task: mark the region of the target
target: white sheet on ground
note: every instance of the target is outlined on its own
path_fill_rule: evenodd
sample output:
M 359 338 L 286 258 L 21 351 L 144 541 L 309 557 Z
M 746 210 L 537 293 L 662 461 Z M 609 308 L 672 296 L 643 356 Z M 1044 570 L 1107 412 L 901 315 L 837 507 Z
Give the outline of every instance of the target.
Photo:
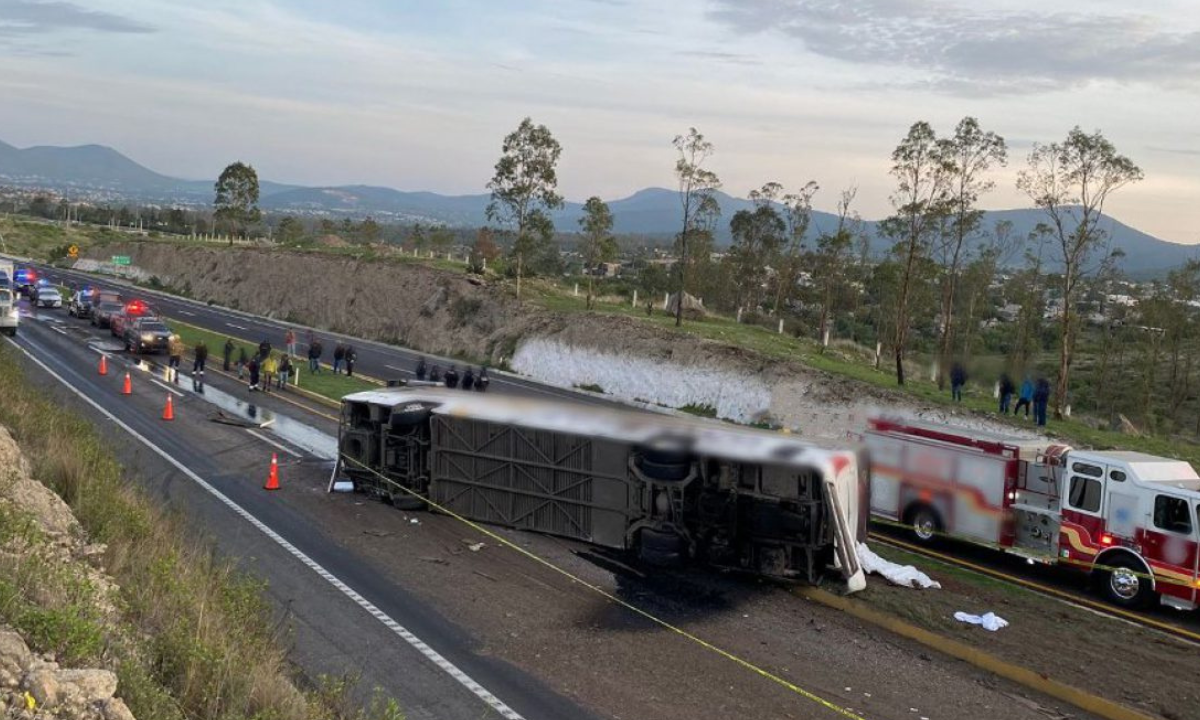
M 858 543 L 858 556 L 865 572 L 869 574 L 877 574 L 883 577 L 893 584 L 908 587 L 926 589 L 941 589 L 940 584 L 921 571 L 910 565 L 904 566 L 885 560 L 876 554 L 864 543 Z
M 954 614 L 954 618 L 961 622 L 979 625 L 985 629 L 994 632 L 1009 625 L 1007 621 L 991 612 L 989 612 L 981 616 L 958 611 Z

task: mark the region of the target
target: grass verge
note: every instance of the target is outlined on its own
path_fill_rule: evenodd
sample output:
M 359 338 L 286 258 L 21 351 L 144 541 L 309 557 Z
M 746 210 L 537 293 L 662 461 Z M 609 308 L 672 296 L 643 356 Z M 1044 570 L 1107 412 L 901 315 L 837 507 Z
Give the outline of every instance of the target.
M 30 462 L 34 478 L 49 486 L 69 504 L 91 542 L 105 544 L 105 568 L 121 588 L 111 617 L 105 618 L 100 588 L 63 568 L 39 565 L 35 551 L 32 563 L 0 577 L 0 615 L 24 634 L 38 651 L 53 651 L 66 661 L 106 666 L 118 671 L 119 693 L 139 720 L 303 720 L 334 717 L 366 720 L 367 715 L 392 720 L 402 717 L 393 702 L 373 703 L 368 710 L 355 709 L 345 702 L 346 687 L 332 694 L 323 683 L 307 694 L 297 690 L 274 617 L 260 582 L 237 572 L 231 564 L 216 557 L 209 543 L 197 538 L 180 515 L 164 512 L 124 478 L 121 465 L 88 421 L 50 401 L 24 374 L 12 349 L 0 346 L 0 424 L 7 426 Z M 15 540 L 35 549 L 42 540 L 27 521 L 8 513 L 0 517 L 0 540 Z
M 339 401 L 346 394 L 379 387 L 379 384 L 356 376 L 350 377 L 343 374 L 334 375 L 330 367 L 322 364 L 322 371 L 319 375 L 308 372 L 307 359 L 300 360 L 301 366 L 299 388 L 329 399 Z M 226 341 L 232 338 L 235 348 L 232 355 L 235 362 L 241 349 L 249 356 L 257 352 L 258 344 L 238 337 L 216 333 L 173 318 L 167 318 L 168 324 L 174 332 L 178 334 L 189 351 L 202 341 L 209 347 L 209 364 L 221 362 Z

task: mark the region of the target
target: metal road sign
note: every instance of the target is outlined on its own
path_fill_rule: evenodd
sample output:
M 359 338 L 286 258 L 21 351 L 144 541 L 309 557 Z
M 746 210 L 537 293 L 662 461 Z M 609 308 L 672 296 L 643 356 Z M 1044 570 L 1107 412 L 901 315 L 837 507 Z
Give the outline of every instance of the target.
M 130 256 L 122 255 L 112 255 L 111 260 L 112 264 L 117 265 L 124 265 L 126 266 L 131 265 L 131 260 Z

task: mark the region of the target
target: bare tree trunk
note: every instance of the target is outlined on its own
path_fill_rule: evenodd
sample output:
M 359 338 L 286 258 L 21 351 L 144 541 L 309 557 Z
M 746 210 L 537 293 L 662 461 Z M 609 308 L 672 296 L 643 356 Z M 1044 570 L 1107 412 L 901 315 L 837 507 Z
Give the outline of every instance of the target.
M 516 288 L 516 298 L 520 300 L 521 294 L 523 267 L 523 253 L 517 253 L 517 265 Z
M 914 229 L 910 231 L 909 244 L 904 275 L 902 281 L 900 297 L 897 306 L 894 350 L 896 363 L 897 383 L 903 387 L 905 383 L 903 360 L 908 328 L 908 304 L 912 280 L 912 274 L 916 258 L 916 252 L 918 240 L 917 231 Z
M 593 273 L 589 272 L 588 275 L 588 286 L 586 302 L 586 309 L 589 310 L 593 309 L 593 286 L 594 278 Z
M 1064 409 L 1066 405 L 1066 396 L 1069 385 L 1069 372 L 1073 354 L 1071 338 L 1072 329 L 1070 303 L 1064 301 L 1062 320 L 1062 336 L 1059 369 L 1055 393 L 1054 414 L 1055 419 L 1060 420 L 1064 419 Z

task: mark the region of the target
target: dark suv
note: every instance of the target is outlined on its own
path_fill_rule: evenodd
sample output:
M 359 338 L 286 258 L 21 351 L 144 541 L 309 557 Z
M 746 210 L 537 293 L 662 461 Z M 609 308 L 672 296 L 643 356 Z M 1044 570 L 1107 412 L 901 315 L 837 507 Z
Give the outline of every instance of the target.
M 93 309 L 90 315 L 92 325 L 101 328 L 106 328 L 111 326 L 112 318 L 116 315 L 124 312 L 124 306 L 121 302 L 103 301 L 96 305 Z
M 124 344 L 128 351 L 138 353 L 151 353 L 161 350 L 166 350 L 171 336 L 171 331 L 162 320 L 155 317 L 137 317 L 126 323 L 123 335 Z

